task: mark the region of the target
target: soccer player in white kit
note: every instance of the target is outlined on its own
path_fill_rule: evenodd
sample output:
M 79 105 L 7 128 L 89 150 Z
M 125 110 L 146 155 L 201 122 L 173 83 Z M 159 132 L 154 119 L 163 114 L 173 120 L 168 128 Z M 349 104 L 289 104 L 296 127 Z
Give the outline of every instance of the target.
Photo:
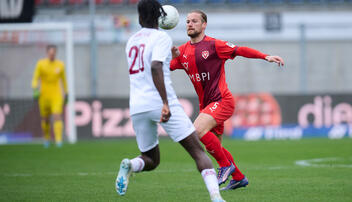
M 123 195 L 126 193 L 130 174 L 134 172 L 149 171 L 154 169 L 159 165 L 160 161 L 159 143 L 157 133 L 157 123 L 159 122 L 164 129 L 173 140 L 180 143 L 196 162 L 197 167 L 203 178 L 210 195 L 212 201 L 217 202 L 224 202 L 220 195 L 216 174 L 211 161 L 204 151 L 199 142 L 194 126 L 183 110 L 171 85 L 170 72 L 170 68 L 172 41 L 166 32 L 158 31 L 158 18 L 162 15 L 166 15 L 159 2 L 155 0 L 141 0 L 138 4 L 139 22 L 142 27 L 142 29 L 133 35 L 127 42 L 126 49 L 130 82 L 130 111 L 137 142 L 141 155 L 132 159 L 123 159 L 120 165 L 120 169 L 116 181 L 116 190 L 118 194 Z

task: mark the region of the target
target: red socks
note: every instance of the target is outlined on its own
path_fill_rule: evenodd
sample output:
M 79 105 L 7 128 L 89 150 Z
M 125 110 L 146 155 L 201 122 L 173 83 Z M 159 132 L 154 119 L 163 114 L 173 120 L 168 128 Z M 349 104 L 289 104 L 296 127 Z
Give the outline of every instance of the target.
M 212 133 L 210 131 L 204 135 L 200 140 L 205 146 L 206 150 L 215 158 L 218 163 L 220 167 L 226 167 L 231 165 L 231 164 L 224 152 L 222 148 L 221 143 L 217 137 Z
M 232 173 L 232 178 L 237 181 L 243 180 L 244 176 L 241 172 L 236 165 L 232 156 L 231 153 L 221 146 L 221 143 L 217 137 L 211 132 L 207 132 L 200 140 L 205 146 L 208 153 L 212 155 L 216 160 L 218 163 L 220 167 L 226 167 L 231 165 L 231 162 L 236 168 L 236 169 L 234 173 Z
M 229 159 L 236 168 L 235 172 L 233 173 L 232 174 L 232 178 L 237 181 L 239 181 L 243 179 L 244 177 L 244 176 L 241 172 L 236 165 L 232 156 L 231 153 L 224 148 L 222 148 L 222 149 L 225 154 L 227 158 L 228 159 Z

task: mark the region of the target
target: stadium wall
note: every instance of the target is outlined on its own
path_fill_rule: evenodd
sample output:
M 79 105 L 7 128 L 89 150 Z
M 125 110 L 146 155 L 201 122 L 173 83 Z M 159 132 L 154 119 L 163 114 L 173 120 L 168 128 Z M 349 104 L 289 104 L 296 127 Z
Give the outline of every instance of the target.
M 235 94 L 236 106 L 236 110 L 232 118 L 225 122 L 225 135 L 239 139 L 252 140 L 295 139 L 321 137 L 333 139 L 338 139 L 348 137 L 352 138 L 352 95 L 348 94 L 322 94 L 300 95 L 278 95 L 267 93 L 252 93 L 250 94 Z M 129 137 L 133 137 L 134 133 L 129 113 L 128 103 L 128 99 L 108 98 L 81 98 L 76 101 L 75 106 L 76 117 L 75 122 L 77 129 L 79 140 L 86 139 L 92 139 Z M 32 141 L 42 137 L 40 127 L 40 122 L 38 104 L 28 99 L 0 100 L 0 144 Z M 194 121 L 199 111 L 197 98 L 191 97 L 185 97 L 180 99 L 180 102 L 183 106 L 187 115 Z M 162 136 L 166 135 L 164 131 L 159 126 L 159 132 Z
M 279 13 L 281 17 L 281 29 L 268 31 L 265 27 L 266 12 L 256 12 L 248 13 L 244 12 L 232 13 L 210 12 L 207 33 L 212 36 L 227 40 L 237 45 L 248 46 L 269 54 L 279 55 L 284 58 L 286 65 L 282 68 L 278 68 L 273 64 L 258 60 L 251 60 L 239 57 L 232 61 L 227 62 L 226 67 L 228 87 L 234 93 L 269 92 L 274 94 L 293 93 L 318 93 L 333 92 L 348 93 L 352 92 L 352 70 L 351 66 L 352 62 L 350 55 L 352 51 L 352 14 L 348 12 L 335 12 L 287 12 Z M 97 75 L 91 75 L 90 65 L 89 24 L 87 15 L 57 15 L 39 14 L 34 18 L 35 23 L 62 21 L 72 21 L 74 25 L 75 52 L 75 84 L 77 97 L 91 97 L 91 80 L 93 76 L 97 77 L 97 96 L 127 98 L 130 90 L 126 86 L 128 79 L 124 47 L 127 38 L 139 28 L 135 14 L 115 15 L 109 14 L 96 16 L 98 46 L 97 51 Z M 45 57 L 45 46 L 48 42 L 38 40 L 34 37 L 28 37 L 26 41 L 16 44 L 8 43 L 4 34 L 0 32 L 0 97 L 11 98 L 31 97 L 30 82 L 36 61 L 40 58 Z M 194 96 L 194 90 L 185 73 L 181 71 L 174 71 L 172 77 L 175 89 L 179 96 Z M 177 45 L 187 41 L 184 21 L 180 21 L 180 25 L 176 29 L 169 32 Z M 64 49 L 61 44 L 63 39 L 56 37 L 52 39 L 59 45 L 58 58 L 64 60 Z M 304 48 L 303 50 L 299 27 L 302 23 L 307 26 Z M 181 19 L 186 17 L 183 12 Z M 303 59 L 305 66 L 302 70 Z
M 300 84 L 301 80 L 300 57 L 300 51 L 299 44 L 295 42 L 242 42 L 237 44 L 243 46 L 248 46 L 260 50 L 265 53 L 273 54 L 282 56 L 285 60 L 286 64 L 283 68 L 279 68 L 275 65 L 259 60 L 246 59 L 238 56 L 234 61 L 228 61 L 225 67 L 228 86 L 233 93 L 268 92 L 276 94 L 287 93 L 301 93 Z M 349 56 L 352 51 L 352 41 L 319 41 L 315 42 L 308 42 L 307 47 L 308 51 L 307 56 L 308 60 L 307 71 L 305 75 L 307 78 L 306 92 L 311 93 L 334 92 L 352 92 L 352 79 L 350 79 L 352 74 L 352 58 Z M 31 80 L 37 58 L 45 57 L 45 46 L 22 46 L 20 47 L 2 47 L 0 49 L 0 72 L 2 85 L 1 86 L 0 97 L 16 98 L 31 97 L 32 93 L 30 86 Z M 129 93 L 128 82 L 129 84 L 127 67 L 124 50 L 124 45 L 114 45 L 100 45 L 97 52 L 98 54 L 97 88 L 98 96 L 119 97 L 128 97 Z M 90 97 L 90 85 L 89 46 L 85 45 L 75 45 L 75 80 L 76 92 L 78 97 Z M 195 92 L 191 83 L 187 75 L 182 71 L 178 70 L 171 73 L 174 88 L 179 96 L 194 96 Z M 58 54 L 58 58 L 63 59 L 64 52 L 62 47 L 59 47 Z

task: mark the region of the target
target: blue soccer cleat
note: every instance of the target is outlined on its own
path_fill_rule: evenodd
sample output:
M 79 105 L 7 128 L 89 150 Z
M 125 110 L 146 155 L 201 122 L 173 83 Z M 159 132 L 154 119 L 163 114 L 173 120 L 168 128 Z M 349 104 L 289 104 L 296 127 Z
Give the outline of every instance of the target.
M 218 180 L 218 184 L 220 185 L 226 182 L 229 176 L 234 172 L 235 172 L 235 167 L 231 162 L 231 165 L 230 166 L 218 168 L 218 177 L 217 175 Z
M 61 148 L 63 144 L 62 140 L 61 142 L 56 142 L 56 146 L 57 148 Z
M 228 190 L 232 190 L 243 187 L 246 187 L 249 183 L 248 179 L 245 176 L 243 179 L 239 181 L 233 180 L 232 179 L 226 187 L 220 189 L 221 191 Z
M 45 149 L 49 148 L 50 146 L 50 141 L 46 140 L 45 139 L 43 145 Z
M 115 184 L 117 193 L 122 196 L 123 195 L 125 195 L 129 181 L 129 178 L 132 172 L 132 170 L 131 163 L 129 159 L 123 159 L 120 165 L 120 169 L 118 175 L 116 179 L 116 183 Z

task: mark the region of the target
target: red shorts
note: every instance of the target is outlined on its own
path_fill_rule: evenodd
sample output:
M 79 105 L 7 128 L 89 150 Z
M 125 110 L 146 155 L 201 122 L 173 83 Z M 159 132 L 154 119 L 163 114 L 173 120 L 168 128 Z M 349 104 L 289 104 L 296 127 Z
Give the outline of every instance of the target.
M 222 100 L 215 102 L 213 102 L 208 105 L 203 109 L 199 112 L 204 113 L 211 115 L 215 120 L 217 124 L 217 126 L 213 128 L 212 128 L 211 132 L 215 132 L 215 133 L 220 135 L 223 134 L 224 130 L 224 123 L 227 119 L 231 118 L 234 112 L 235 106 L 235 104 L 234 99 L 232 95 L 230 95 L 222 98 Z

